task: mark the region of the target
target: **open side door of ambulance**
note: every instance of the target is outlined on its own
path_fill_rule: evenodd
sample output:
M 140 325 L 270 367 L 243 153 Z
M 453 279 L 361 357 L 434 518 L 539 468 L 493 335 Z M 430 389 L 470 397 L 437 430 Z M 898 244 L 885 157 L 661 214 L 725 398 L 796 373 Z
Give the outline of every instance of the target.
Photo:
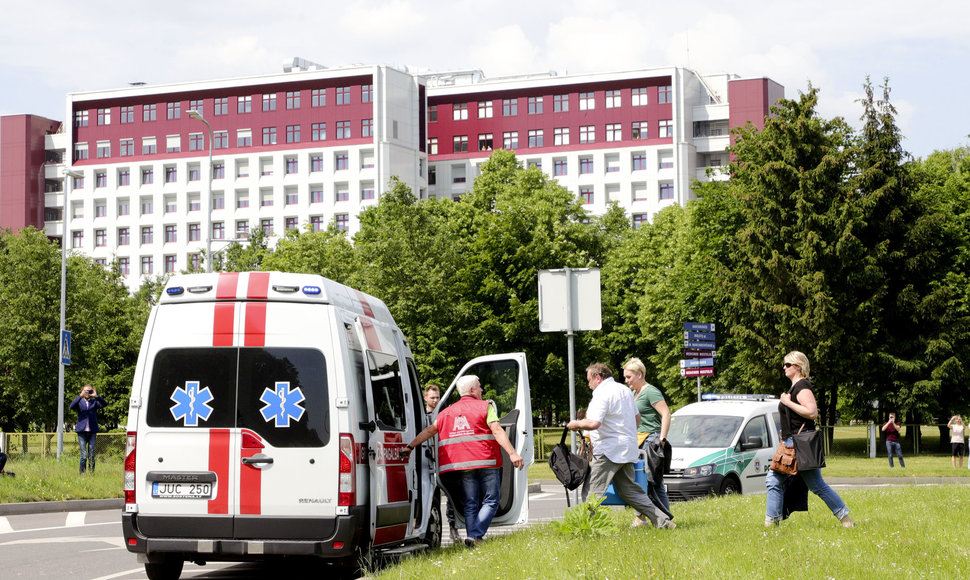
M 502 449 L 501 497 L 496 515 L 491 522 L 491 526 L 511 525 L 528 522 L 528 468 L 534 460 L 532 417 L 528 372 L 525 353 L 519 352 L 478 357 L 466 363 L 446 391 L 442 393 L 441 400 L 434 416 L 449 405 L 459 400 L 456 384 L 461 376 L 474 375 L 478 377 L 483 389 L 483 399 L 491 400 L 495 403 L 500 423 L 517 453 L 522 457 L 524 464 L 522 469 L 517 469 L 512 465 L 506 452 Z M 463 517 L 461 505 L 455 502 L 456 517 L 463 522 Z
M 401 451 L 414 437 L 422 424 L 419 417 L 414 417 L 414 405 L 404 376 L 407 372 L 406 361 L 398 355 L 396 329 L 366 317 L 358 317 L 354 325 L 365 361 L 365 393 L 367 408 L 367 418 L 365 425 L 369 433 L 367 448 L 370 477 L 370 535 L 373 546 L 385 546 L 402 542 L 412 536 L 415 517 L 420 521 L 420 514 L 413 514 L 414 506 L 422 504 L 416 500 L 415 479 L 411 477 L 409 461 L 401 456 Z

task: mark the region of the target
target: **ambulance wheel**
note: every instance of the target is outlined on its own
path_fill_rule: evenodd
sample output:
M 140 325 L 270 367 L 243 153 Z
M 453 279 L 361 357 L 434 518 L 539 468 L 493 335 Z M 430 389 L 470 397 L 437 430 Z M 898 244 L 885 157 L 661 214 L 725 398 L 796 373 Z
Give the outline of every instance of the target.
M 720 495 L 730 495 L 737 494 L 741 493 L 740 484 L 733 476 L 729 476 L 724 479 L 719 492 Z
M 178 555 L 172 556 L 171 555 L 162 557 L 156 561 L 145 563 L 146 574 L 149 580 L 178 580 L 182 572 L 184 561 Z
M 429 549 L 433 550 L 437 550 L 441 545 L 443 531 L 442 530 L 441 501 L 439 493 L 435 493 L 433 497 L 427 530 L 425 534 L 422 538 L 423 543 L 427 544 Z

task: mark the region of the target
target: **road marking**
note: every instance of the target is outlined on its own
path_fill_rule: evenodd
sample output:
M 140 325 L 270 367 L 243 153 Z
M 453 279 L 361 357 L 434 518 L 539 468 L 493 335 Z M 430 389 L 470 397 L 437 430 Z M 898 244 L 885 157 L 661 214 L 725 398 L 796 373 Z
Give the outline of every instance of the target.
M 6 517 L 0 517 L 0 533 L 5 533 L 14 531 Z
M 0 534 L 19 533 L 26 533 L 62 529 L 66 526 L 55 526 L 42 528 L 22 529 L 16 530 L 10 529 L 4 530 L 0 524 Z M 112 522 L 82 524 L 74 527 L 86 527 L 110 525 L 117 526 L 118 522 L 114 521 Z M 6 518 L 0 518 L 1 520 Z
M 65 523 L 65 527 L 74 527 L 84 525 L 85 522 L 86 512 L 68 512 Z
M 120 572 L 91 579 L 94 580 L 110 580 L 127 576 L 135 574 L 141 574 L 145 571 L 143 567 L 140 567 L 135 569 L 123 572 Z

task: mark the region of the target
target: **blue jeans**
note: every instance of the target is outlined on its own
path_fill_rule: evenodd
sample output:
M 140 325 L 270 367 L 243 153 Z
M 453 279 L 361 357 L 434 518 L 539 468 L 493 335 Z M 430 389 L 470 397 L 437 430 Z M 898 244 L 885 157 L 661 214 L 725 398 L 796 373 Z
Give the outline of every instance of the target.
M 893 457 L 894 453 L 898 457 L 901 467 L 905 468 L 901 447 L 901 444 L 897 441 L 886 441 L 886 446 L 890 467 L 894 467 Z
M 820 469 L 799 471 L 797 477 L 801 477 L 810 491 L 819 497 L 828 507 L 836 518 L 840 520 L 849 514 L 849 510 L 841 498 L 829 485 L 824 482 Z M 769 469 L 766 477 L 767 497 L 765 522 L 781 522 L 784 503 L 784 484 L 790 476 Z M 791 446 L 792 440 L 788 437 L 786 444 Z
M 494 468 L 487 468 L 462 471 L 460 480 L 464 495 L 464 514 L 466 530 L 466 536 L 471 539 L 482 540 L 491 522 L 497 511 L 500 498 L 500 469 Z
M 95 454 L 96 432 L 82 432 L 77 433 L 80 449 L 80 474 L 85 472 L 86 462 L 90 467 L 90 469 L 93 473 L 95 469 Z
M 661 482 L 656 491 L 666 511 L 670 512 L 670 504 L 665 484 Z M 645 441 L 645 445 L 659 439 L 659 433 L 650 434 Z M 653 486 L 648 479 L 647 493 L 649 494 Z

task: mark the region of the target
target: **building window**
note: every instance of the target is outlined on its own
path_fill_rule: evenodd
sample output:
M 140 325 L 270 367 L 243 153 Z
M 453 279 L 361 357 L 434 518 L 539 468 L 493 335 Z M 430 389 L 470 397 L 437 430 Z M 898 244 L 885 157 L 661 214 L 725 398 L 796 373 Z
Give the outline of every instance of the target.
M 464 165 L 451 165 L 452 183 L 466 183 L 465 167 Z
M 110 142 L 100 142 L 100 140 L 97 144 L 97 158 L 101 159 L 110 158 L 111 154 L 111 147 Z
M 585 187 L 580 189 L 580 197 L 583 204 L 594 204 L 594 195 L 593 188 L 589 187 Z
M 569 128 L 554 128 L 554 145 L 557 146 L 569 145 Z
M 311 126 L 311 137 L 312 141 L 321 141 L 326 140 L 326 136 L 327 126 L 325 122 L 321 123 L 313 123 Z
M 141 182 L 144 186 L 145 185 L 153 184 L 154 181 L 153 176 L 153 168 L 144 168 L 141 173 L 142 177 Z
M 324 170 L 323 161 L 323 154 L 314 154 L 310 156 L 310 160 L 311 164 L 310 169 L 311 172 L 320 172 Z
M 646 183 L 641 182 L 631 184 L 633 201 L 635 202 L 640 201 L 648 201 L 648 196 Z
M 273 218 L 268 218 L 260 220 L 260 229 L 265 235 L 269 236 L 274 234 L 273 222 Z
M 262 111 L 267 112 L 276 110 L 277 95 L 275 93 L 271 94 L 262 94 Z
M 518 99 L 503 99 L 503 116 L 517 116 L 517 111 Z
M 621 107 L 621 102 L 622 102 L 620 90 L 607 90 L 605 93 L 605 108 L 617 108 Z
M 298 173 L 298 159 L 295 157 L 287 157 L 285 160 L 285 174 L 294 174 Z
M 493 149 L 493 134 L 489 133 L 483 134 L 478 134 L 478 147 L 479 151 L 489 151 Z
M 199 167 L 193 167 L 188 169 L 188 181 L 192 182 L 200 180 L 200 174 L 201 172 Z
M 453 109 L 452 109 L 454 121 L 467 120 L 468 118 L 468 107 L 467 103 L 458 103 L 453 105 Z
M 286 143 L 299 143 L 301 139 L 300 130 L 300 125 L 286 125 Z
M 324 226 L 323 217 L 321 216 L 311 216 L 310 219 L 311 230 L 314 232 L 319 232 L 323 230 Z
M 103 188 L 107 186 L 106 172 L 100 171 L 95 173 L 95 188 Z
M 591 125 L 586 126 L 581 126 L 579 136 L 580 134 L 579 142 L 582 144 L 588 144 L 595 143 L 595 126 Z
M 318 187 L 310 190 L 310 203 L 322 203 L 324 198 L 324 192 L 321 186 Z
M 673 127 L 672 120 L 660 120 L 658 123 L 658 138 L 673 138 Z
M 595 110 L 595 92 L 580 92 L 579 95 L 579 111 L 588 110 Z
M 348 153 L 335 153 L 335 170 L 345 170 L 349 169 L 349 157 Z
M 313 89 L 311 92 L 311 107 L 322 107 L 326 105 L 326 89 Z
M 223 194 L 214 194 L 211 199 L 212 207 L 213 210 L 220 210 L 225 208 L 225 198 Z
M 642 152 L 632 153 L 632 170 L 637 171 L 648 169 L 647 168 L 646 154 Z
M 236 220 L 236 235 L 242 238 L 248 237 L 250 228 L 249 222 L 245 220 Z
M 337 185 L 335 191 L 335 202 L 342 202 L 349 201 L 349 191 L 346 185 Z
M 631 102 L 632 106 L 646 106 L 648 102 L 647 88 L 633 88 L 632 91 Z
M 534 167 L 541 171 L 542 169 L 542 163 L 541 159 L 531 159 L 527 161 L 527 167 L 530 168 Z
M 72 231 L 72 248 L 81 248 L 83 245 L 83 231 Z
M 213 133 L 213 143 L 214 149 L 224 149 L 228 148 L 228 131 L 218 131 Z
M 285 231 L 289 231 L 297 229 L 298 225 L 298 218 L 294 217 L 285 217 Z
M 606 124 L 606 142 L 617 142 L 622 140 L 622 125 L 618 123 L 614 124 Z
M 238 192 L 237 190 L 236 208 L 240 209 L 249 208 L 249 201 L 248 194 L 244 192 Z
M 189 212 L 197 212 L 201 210 L 201 205 L 200 198 L 198 194 L 191 194 L 188 199 L 188 208 Z
M 110 125 L 110 108 L 101 108 L 97 110 L 97 124 L 100 126 Z
M 648 123 L 645 121 L 641 121 L 639 122 L 633 122 L 631 126 L 631 139 L 636 140 L 644 140 L 648 138 Z
M 199 271 L 201 263 L 201 257 L 199 253 L 189 253 L 188 256 L 188 261 L 190 265 L 190 271 Z
M 264 127 L 262 130 L 262 145 L 275 145 L 277 142 L 277 131 L 276 127 Z
M 175 196 L 166 196 L 164 199 L 164 212 L 167 214 L 171 214 L 177 212 L 177 202 Z
M 121 106 L 120 109 L 120 124 L 129 124 L 134 123 L 134 106 Z
M 211 170 L 212 172 L 212 179 L 224 179 L 225 175 L 225 162 L 217 162 L 212 164 Z
M 429 138 L 428 143 L 428 149 L 429 155 L 438 155 L 438 137 Z
M 437 106 L 435 105 L 428 106 L 429 123 L 437 122 Z
M 219 116 L 228 115 L 228 97 L 224 97 L 220 98 L 214 98 L 214 115 Z
M 543 130 L 529 130 L 529 147 L 532 148 L 543 147 Z
M 180 152 L 181 148 L 181 135 L 168 135 L 166 138 L 166 153 L 176 153 Z
M 173 120 L 180 119 L 181 102 L 168 102 L 167 105 L 167 120 Z
M 351 121 L 346 120 L 344 121 L 338 121 L 336 125 L 337 134 L 336 137 L 338 140 L 343 139 L 351 139 Z
M 157 105 L 153 104 L 149 105 L 143 105 L 143 122 L 152 122 L 156 120 L 157 110 Z
M 554 112 L 569 112 L 569 106 L 568 94 L 563 94 L 559 95 L 553 95 Z
M 337 231 L 345 232 L 349 230 L 349 218 L 348 214 L 336 214 L 335 217 L 335 224 Z
M 673 183 L 661 183 L 659 188 L 660 194 L 660 200 L 666 200 L 674 198 L 674 187 Z
M 151 215 L 153 212 L 153 202 L 151 198 L 146 197 L 146 198 L 141 199 L 140 206 L 140 215 Z
M 554 160 L 554 176 L 563 176 L 568 174 L 568 161 L 564 158 L 558 158 Z
M 85 110 L 81 111 L 75 111 L 75 127 L 87 127 L 89 124 L 89 111 Z
M 153 239 L 153 226 L 143 226 L 141 229 L 141 244 L 146 245 L 152 243 Z
M 119 143 L 120 147 L 120 156 L 124 157 L 127 156 L 134 156 L 134 139 L 121 139 Z
M 200 151 L 204 149 L 204 138 L 202 133 L 193 133 L 189 135 L 189 142 L 190 146 L 189 151 Z
M 373 94 L 374 88 L 372 84 L 370 85 L 362 85 L 361 90 L 361 103 L 369 103 L 373 102 Z
M 649 223 L 648 221 L 647 214 L 633 214 L 632 219 L 632 224 L 634 229 L 637 230 L 643 226 Z
M 77 143 L 74 147 L 74 161 L 84 160 L 88 159 L 88 147 L 86 143 Z
M 285 205 L 289 206 L 298 204 L 299 197 L 298 192 L 296 188 L 289 188 L 285 190 Z
M 428 174 L 428 185 L 436 185 L 437 181 L 436 182 L 437 168 L 433 166 L 430 166 Z
M 246 114 L 252 112 L 252 96 L 241 96 L 237 98 L 237 114 Z
M 164 258 L 165 262 L 164 269 L 165 273 L 174 273 L 176 268 L 176 257 L 172 255 L 166 255 Z
M 118 258 L 118 270 L 120 274 L 124 275 L 128 275 L 130 272 L 129 266 L 130 264 L 130 259 L 126 257 Z
M 361 194 L 360 196 L 362 201 L 371 200 L 375 199 L 375 191 L 373 183 L 365 183 L 361 185 Z
M 130 186 L 130 170 L 126 169 L 118 170 L 118 186 Z
M 73 178 L 73 184 L 72 189 L 76 190 L 80 190 L 84 188 L 84 176 L 80 177 Z
M 153 273 L 153 257 L 149 256 L 144 256 L 140 258 L 141 266 L 140 271 L 142 275 L 149 275 Z
M 580 174 L 589 174 L 593 173 L 594 169 L 593 157 L 581 157 L 580 160 Z
M 250 147 L 252 143 L 251 129 L 238 129 L 237 132 L 237 147 Z
M 347 105 L 351 104 L 351 87 L 336 87 L 336 105 Z
M 493 106 L 492 101 L 478 101 L 478 118 L 482 119 L 487 118 L 493 118 Z
M 201 228 L 200 224 L 195 223 L 193 224 L 189 224 L 188 229 L 188 236 L 189 241 L 200 241 L 201 237 Z
M 118 228 L 117 236 L 118 234 L 118 246 L 128 246 L 130 243 L 130 231 L 128 227 Z
M 300 108 L 300 91 L 287 91 L 286 94 L 286 109 L 291 110 Z
M 173 243 L 177 242 L 176 225 L 165 225 L 165 243 Z
M 375 167 L 375 163 L 373 151 L 364 150 L 360 152 L 361 169 L 367 169 Z M 423 172 L 419 172 L 419 175 L 423 174 Z M 420 161 L 423 163 L 423 160 Z
M 672 85 L 667 85 L 665 86 L 658 86 L 658 104 L 672 103 Z
M 528 115 L 542 114 L 543 112 L 543 97 L 528 97 Z
M 224 222 L 214 222 L 212 225 L 212 239 L 225 239 L 225 226 Z
M 468 135 L 463 135 L 461 136 L 455 136 L 453 140 L 453 152 L 457 153 L 468 152 Z
M 189 101 L 188 110 L 193 110 L 197 111 L 200 115 L 204 114 L 204 101 L 201 99 L 194 99 Z
M 177 183 L 177 167 L 165 167 L 165 183 Z
M 671 168 L 674 166 L 673 157 L 673 153 L 670 151 L 663 151 L 658 153 L 658 168 L 663 169 Z
M 362 119 L 361 124 L 361 137 L 373 137 L 373 119 Z
M 518 148 L 518 134 L 517 130 L 512 132 L 505 132 L 503 135 L 503 149 L 510 150 Z
M 126 216 L 130 214 L 130 201 L 126 198 L 122 198 L 118 200 L 117 209 L 119 216 Z
M 95 247 L 104 247 L 106 244 L 106 239 L 107 237 L 105 229 L 98 229 L 94 231 L 95 235 Z
M 142 155 L 154 155 L 156 152 L 156 137 L 143 137 L 142 142 Z

